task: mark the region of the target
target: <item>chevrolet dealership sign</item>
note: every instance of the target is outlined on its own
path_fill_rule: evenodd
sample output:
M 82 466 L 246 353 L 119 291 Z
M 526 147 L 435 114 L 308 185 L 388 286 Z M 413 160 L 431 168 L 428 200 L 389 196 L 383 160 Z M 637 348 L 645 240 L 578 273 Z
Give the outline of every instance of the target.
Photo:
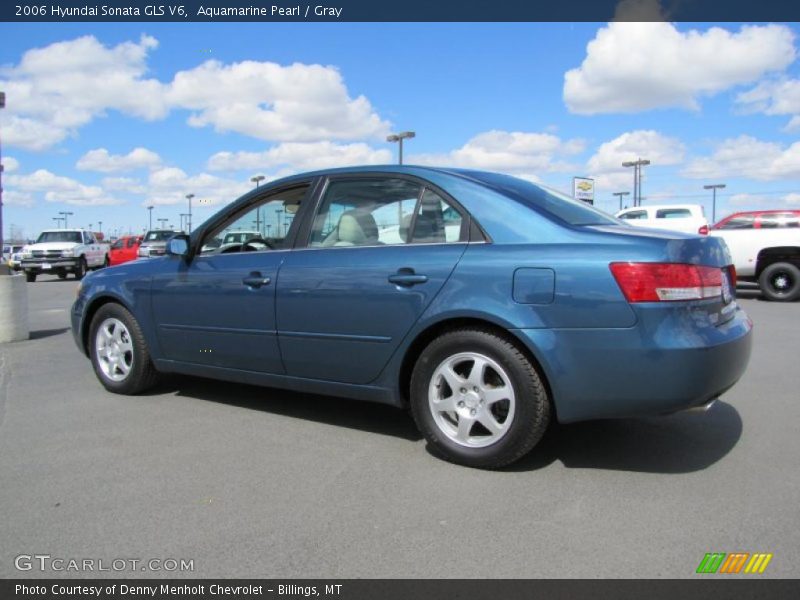
M 590 204 L 593 204 L 594 198 L 594 180 L 589 178 L 579 177 L 573 177 L 573 198 L 575 199 L 584 201 Z

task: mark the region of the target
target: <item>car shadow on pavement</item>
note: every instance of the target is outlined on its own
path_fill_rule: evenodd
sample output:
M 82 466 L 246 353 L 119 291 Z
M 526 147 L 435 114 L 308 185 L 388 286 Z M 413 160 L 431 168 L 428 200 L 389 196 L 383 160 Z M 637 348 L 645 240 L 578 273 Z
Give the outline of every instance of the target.
M 705 413 L 683 412 L 661 417 L 594 421 L 565 425 L 553 425 L 533 452 L 506 470 L 513 471 L 537 470 L 558 461 L 568 468 L 583 468 L 670 474 L 687 473 L 702 470 L 722 459 L 736 445 L 742 434 L 742 420 L 737 410 L 728 403 L 718 402 Z
M 29 338 L 31 340 L 41 339 L 62 334 L 63 333 L 69 331 L 70 327 L 64 327 L 62 328 L 46 329 L 40 330 L 30 331 Z
M 176 391 L 177 395 L 249 409 L 385 435 L 393 436 L 412 441 L 419 441 L 422 437 L 417 430 L 409 412 L 387 405 L 276 389 L 179 375 L 170 375 L 150 393 L 154 394 Z

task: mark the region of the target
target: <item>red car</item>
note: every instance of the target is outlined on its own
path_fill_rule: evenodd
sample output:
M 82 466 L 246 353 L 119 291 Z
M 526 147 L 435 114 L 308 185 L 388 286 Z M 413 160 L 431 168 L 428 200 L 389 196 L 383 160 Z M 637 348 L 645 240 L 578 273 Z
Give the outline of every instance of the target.
M 783 209 L 785 210 L 760 210 L 744 212 L 737 212 L 723 219 L 714 225 L 712 229 L 768 229 L 792 227 L 800 227 L 800 210 Z
M 109 261 L 111 266 L 118 265 L 136 259 L 138 250 L 141 240 L 141 236 L 123 236 L 114 242 L 111 247 Z

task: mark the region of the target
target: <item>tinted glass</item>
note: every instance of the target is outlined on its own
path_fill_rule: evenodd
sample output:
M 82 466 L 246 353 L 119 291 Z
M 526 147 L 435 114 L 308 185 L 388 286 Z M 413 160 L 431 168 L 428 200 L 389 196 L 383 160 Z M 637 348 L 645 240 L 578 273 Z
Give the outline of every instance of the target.
M 647 211 L 631 211 L 620 215 L 620 219 L 628 220 L 632 220 L 647 219 Z
M 170 230 L 162 230 L 160 231 L 148 231 L 143 240 L 148 242 L 153 241 L 165 241 L 171 237 L 176 233 Z
M 760 216 L 760 228 L 779 228 L 796 227 L 800 226 L 800 217 L 794 213 L 788 212 L 786 213 L 776 213 L 764 214 Z
M 82 239 L 81 232 L 69 231 L 48 231 L 40 234 L 36 243 L 51 242 L 63 242 L 82 243 Z
M 660 209 L 656 211 L 656 218 L 689 218 L 692 216 L 690 210 L 686 209 Z
M 743 215 L 739 215 L 732 218 L 720 226 L 719 229 L 753 229 L 755 220 L 753 214 L 745 214 Z
M 619 225 L 618 221 L 613 217 L 581 201 L 576 200 L 562 193 L 530 182 L 506 175 L 485 172 L 464 170 L 459 172 L 523 204 L 553 217 L 568 224 L 577 226 L 588 225 Z
M 121 249 L 123 246 L 123 240 L 117 240 L 111 245 L 111 249 Z
M 426 189 L 421 200 L 414 222 L 411 243 L 435 243 L 456 242 L 465 240 L 467 231 L 463 231 L 462 216 L 442 198 L 431 190 Z
M 135 247 L 137 243 L 137 239 L 135 238 L 129 238 L 127 242 L 127 247 L 130 248 Z

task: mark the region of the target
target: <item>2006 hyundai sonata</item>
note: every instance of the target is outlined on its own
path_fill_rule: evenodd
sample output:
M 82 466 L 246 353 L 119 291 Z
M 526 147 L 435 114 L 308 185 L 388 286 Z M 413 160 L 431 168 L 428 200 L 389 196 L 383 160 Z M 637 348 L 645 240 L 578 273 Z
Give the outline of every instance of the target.
M 584 204 L 528 182 L 498 174 L 463 170 L 389 166 L 329 170 L 286 178 L 253 191 L 226 207 L 189 235 L 177 235 L 169 241 L 166 256 L 105 269 L 84 278 L 71 313 L 76 345 L 88 356 L 101 383 L 112 392 L 132 395 L 153 385 L 158 373 L 173 372 L 407 406 L 430 445 L 445 459 L 470 466 L 497 468 L 519 459 L 537 445 L 549 422 L 667 413 L 708 404 L 733 385 L 743 374 L 750 356 L 751 322 L 734 300 L 735 276 L 726 247 L 718 238 L 630 227 Z

